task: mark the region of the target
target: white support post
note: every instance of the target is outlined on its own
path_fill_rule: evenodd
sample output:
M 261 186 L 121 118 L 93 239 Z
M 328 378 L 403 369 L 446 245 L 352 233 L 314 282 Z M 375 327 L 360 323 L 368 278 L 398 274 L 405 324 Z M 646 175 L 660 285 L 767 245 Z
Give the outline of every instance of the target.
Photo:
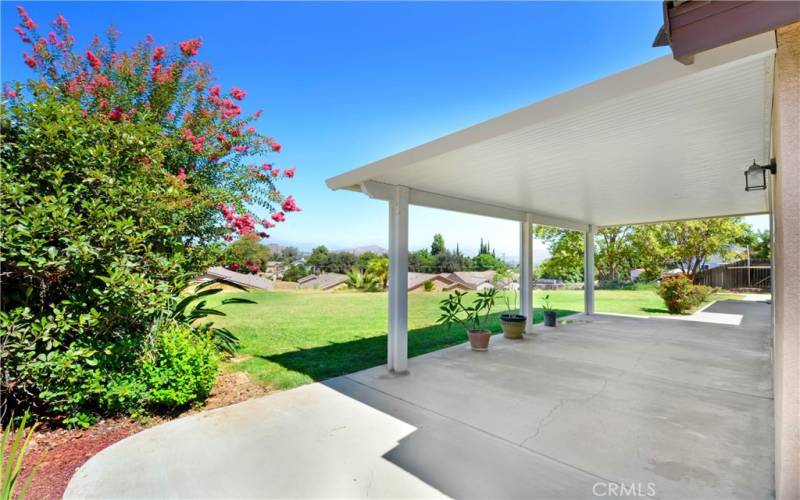
M 408 188 L 403 186 L 394 186 L 391 198 L 389 202 L 389 259 L 388 300 L 389 304 L 388 325 L 388 358 L 387 363 L 389 371 L 397 373 L 407 373 L 408 331 L 407 324 L 408 308 Z
M 595 229 L 594 225 L 589 225 L 588 229 L 585 233 L 584 275 L 584 314 L 589 315 L 594 314 L 594 272 L 595 268 L 594 263 L 594 247 Z
M 525 221 L 520 223 L 520 269 L 519 284 L 520 314 L 526 316 L 526 322 L 525 331 L 529 333 L 533 331 L 532 283 L 532 246 L 531 219 L 528 214 Z

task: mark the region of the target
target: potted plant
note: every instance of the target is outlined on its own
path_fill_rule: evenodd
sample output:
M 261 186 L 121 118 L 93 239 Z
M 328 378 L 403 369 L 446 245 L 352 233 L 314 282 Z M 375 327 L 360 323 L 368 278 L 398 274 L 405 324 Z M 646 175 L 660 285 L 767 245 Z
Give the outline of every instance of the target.
M 495 303 L 496 289 L 491 288 L 477 293 L 477 297 L 470 307 L 464 304 L 463 299 L 468 294 L 457 290 L 439 303 L 442 314 L 438 321 L 443 324 L 450 325 L 457 322 L 462 325 L 467 332 L 472 350 L 477 351 L 487 351 L 491 333 L 482 326 L 487 322 L 491 310 Z
M 526 316 L 512 312 L 511 304 L 507 295 L 504 298 L 508 312 L 501 314 L 500 319 L 504 337 L 511 339 L 521 339 L 524 332 L 526 320 Z M 517 309 L 517 292 L 514 290 L 514 308 Z
M 550 296 L 548 294 L 543 297 L 543 303 L 542 307 L 544 316 L 544 322 L 545 326 L 552 327 L 556 327 L 556 312 L 549 301 Z

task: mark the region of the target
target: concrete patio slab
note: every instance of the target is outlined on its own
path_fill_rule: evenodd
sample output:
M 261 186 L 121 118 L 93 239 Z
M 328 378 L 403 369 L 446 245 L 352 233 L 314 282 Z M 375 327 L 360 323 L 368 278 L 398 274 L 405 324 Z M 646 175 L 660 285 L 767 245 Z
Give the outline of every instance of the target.
M 609 316 L 576 317 L 555 329 L 540 328 L 520 342 L 494 336 L 488 353 L 474 353 L 462 345 L 410 359 L 410 374 L 398 377 L 379 367 L 171 422 L 135 435 L 101 452 L 78 471 L 67 489 L 66 498 L 260 497 L 279 498 L 429 498 L 443 496 L 471 498 L 589 498 L 608 495 L 610 482 L 657 498 L 767 498 L 773 495 L 773 444 L 769 304 L 725 302 L 713 305 L 710 312 L 743 315 L 741 326 Z

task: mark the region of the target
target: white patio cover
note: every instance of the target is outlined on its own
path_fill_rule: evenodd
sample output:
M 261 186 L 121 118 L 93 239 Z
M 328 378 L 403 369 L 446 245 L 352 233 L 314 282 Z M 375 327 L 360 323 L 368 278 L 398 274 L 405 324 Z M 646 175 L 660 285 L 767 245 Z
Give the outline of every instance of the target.
M 767 191 L 745 192 L 743 171 L 755 160 L 764 165 L 770 158 L 772 87 L 775 44 L 774 33 L 767 33 L 697 55 L 694 65 L 684 65 L 667 56 L 649 62 L 328 179 L 330 189 L 360 190 L 375 198 L 389 199 L 392 186 L 409 187 L 408 203 L 419 205 L 582 230 L 588 227 L 761 213 L 769 212 Z

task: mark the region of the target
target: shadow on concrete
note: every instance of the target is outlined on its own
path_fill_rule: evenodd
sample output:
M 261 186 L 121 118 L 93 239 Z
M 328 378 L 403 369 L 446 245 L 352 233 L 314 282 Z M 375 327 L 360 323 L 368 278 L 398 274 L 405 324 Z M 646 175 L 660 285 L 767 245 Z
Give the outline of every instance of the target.
M 448 496 L 455 498 L 567 498 L 590 497 L 595 484 L 622 481 L 655 481 L 666 496 L 731 497 L 731 491 L 738 491 L 737 497 L 748 498 L 772 491 L 769 417 L 772 403 L 770 398 L 756 397 L 671 382 L 659 367 L 670 359 L 669 353 L 659 361 L 659 349 L 654 349 L 650 359 L 656 379 L 644 374 L 627 380 L 618 374 L 617 388 L 602 385 L 602 391 L 611 392 L 605 404 L 599 392 L 592 392 L 588 398 L 567 398 L 563 394 L 553 408 L 566 408 L 557 418 L 569 422 L 538 443 L 547 452 L 564 447 L 563 456 L 574 457 L 569 461 L 553 460 L 548 453 L 539 453 L 521 443 L 511 442 L 498 435 L 497 429 L 484 429 L 469 423 L 474 420 L 465 415 L 463 420 L 433 410 L 439 406 L 432 402 L 447 396 L 442 379 L 415 379 L 414 375 L 374 375 L 374 384 L 367 385 L 354 376 L 330 379 L 322 384 L 350 398 L 417 428 L 381 457 Z M 695 441 L 674 429 L 688 427 L 711 437 L 704 446 L 712 456 L 722 450 L 735 450 L 738 459 L 750 462 L 751 477 L 741 481 L 739 465 L 721 462 L 712 479 L 708 484 L 651 471 L 652 459 L 643 458 L 610 439 L 606 446 L 593 449 L 587 444 L 596 440 L 592 435 L 598 428 L 624 439 L 627 427 L 643 429 L 652 434 L 649 452 L 672 453 L 686 461 L 676 468 L 683 475 L 690 476 Z M 691 322 L 667 322 L 668 327 L 678 333 L 665 337 L 677 343 L 688 334 L 709 335 L 712 340 L 719 334 L 735 338 L 744 335 L 763 336 L 770 312 L 763 304 L 726 301 L 712 305 L 711 312 L 744 314 L 748 327 L 695 324 Z M 427 387 L 416 400 L 383 391 L 381 380 L 395 379 Z M 752 353 L 748 348 L 738 352 L 723 345 L 707 344 L 709 362 L 703 366 L 704 376 L 714 376 L 714 355 L 748 358 Z M 547 385 L 557 387 L 558 373 L 550 380 L 528 376 L 532 385 L 518 395 L 521 400 L 527 397 L 544 404 Z M 496 373 L 499 379 L 510 364 L 478 367 L 464 374 L 463 384 L 474 384 L 473 377 Z M 762 432 L 735 440 L 731 436 L 743 436 L 743 417 L 755 419 L 767 428 Z M 620 349 L 619 338 L 607 331 L 601 338 L 607 344 L 598 353 L 598 362 L 613 349 Z M 613 463 L 613 475 L 599 476 L 606 466 L 583 467 L 583 456 L 599 456 L 598 464 Z M 574 414 L 593 409 L 605 420 L 596 428 L 592 414 L 577 420 Z M 656 406 L 669 426 L 645 413 L 651 404 Z M 509 407 L 514 407 L 514 388 L 497 386 L 495 391 L 507 393 Z M 616 409 L 621 395 L 635 402 L 619 414 Z M 535 413 L 526 413 L 524 404 L 519 404 L 517 419 L 538 418 Z M 460 367 L 451 356 L 430 362 Z M 476 400 L 488 399 L 482 384 L 473 395 Z M 716 420 L 721 407 L 733 412 L 728 418 Z M 562 345 L 578 356 L 577 344 L 568 342 Z M 577 409 L 578 401 L 592 402 L 598 406 Z M 534 365 L 548 361 L 545 355 L 530 358 Z M 574 368 L 570 359 L 557 362 L 569 371 Z M 582 378 L 576 377 L 566 393 L 577 388 Z M 696 414 L 715 416 L 694 421 Z M 552 410 L 541 422 L 551 423 Z M 757 369 L 751 375 L 767 379 Z M 686 348 L 693 351 L 699 346 L 691 343 Z M 642 332 L 642 341 L 647 342 L 648 333 Z M 481 409 L 481 404 L 466 404 L 474 408 Z M 750 483 L 739 491 L 742 481 Z M 495 412 L 503 406 L 492 405 Z M 604 371 L 598 368 L 598 380 Z M 686 413 L 687 402 L 692 411 Z

